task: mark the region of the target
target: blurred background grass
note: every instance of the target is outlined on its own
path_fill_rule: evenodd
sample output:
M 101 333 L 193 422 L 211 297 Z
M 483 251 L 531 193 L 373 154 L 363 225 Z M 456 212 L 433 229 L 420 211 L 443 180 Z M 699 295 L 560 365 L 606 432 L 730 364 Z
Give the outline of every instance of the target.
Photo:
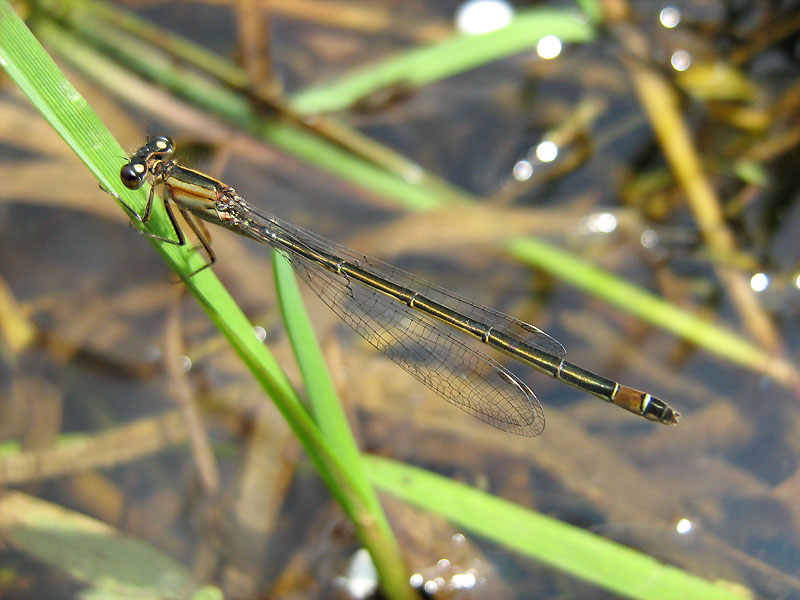
M 170 133 L 186 151 L 180 159 L 220 177 L 261 208 L 538 325 L 565 343 L 575 363 L 664 397 L 685 415 L 679 428 L 660 430 L 522 369 L 518 371 L 543 397 L 549 428 L 535 441 L 514 438 L 471 422 L 353 338 L 313 298 L 309 298 L 317 332 L 363 448 L 471 482 L 511 500 L 592 530 L 710 579 L 738 582 L 762 595 L 797 594 L 797 523 L 796 372 L 790 360 L 797 338 L 795 199 L 797 24 L 790 13 L 752 3 L 735 9 L 712 3 L 683 10 L 676 28 L 658 3 L 582 5 L 586 19 L 569 10 L 520 6 L 512 28 L 473 38 L 453 29 L 458 4 L 309 2 L 137 4 L 135 16 L 119 5 L 89 2 L 19 5 L 31 28 L 130 152 L 150 133 Z M 189 564 L 197 581 L 212 581 L 231 596 L 290 592 L 335 596 L 355 541 L 297 455 L 296 445 L 195 307 L 181 301 L 147 245 L 127 230 L 123 216 L 11 85 L 2 94 L 3 143 L 0 271 L 7 285 L 5 328 L 37 344 L 7 343 L 3 366 L 5 439 L 21 439 L 26 450 L 47 449 L 58 434 L 120 426 L 132 418 L 157 419 L 172 405 L 181 378 L 200 411 L 223 486 L 214 492 L 197 453 L 163 440 L 135 453 L 119 443 L 112 470 L 93 471 L 92 452 L 42 479 L 31 467 L 16 482 L 121 528 Z M 431 581 L 478 569 L 482 597 L 547 596 L 567 585 L 570 595 L 599 597 L 601 591 L 496 547 L 454 537 L 458 531 L 438 518 L 385 499 L 409 567 Z M 270 346 L 295 383 L 263 249 L 214 231 L 220 262 L 215 269 L 253 321 L 264 325 Z M 178 314 L 184 367 L 169 369 L 166 316 Z M 549 33 L 564 45 L 553 60 L 537 42 Z

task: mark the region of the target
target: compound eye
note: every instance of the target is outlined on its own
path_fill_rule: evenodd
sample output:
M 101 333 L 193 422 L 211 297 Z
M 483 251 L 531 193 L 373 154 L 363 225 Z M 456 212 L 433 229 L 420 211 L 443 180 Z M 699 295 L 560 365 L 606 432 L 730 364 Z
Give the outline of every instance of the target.
M 140 188 L 144 183 L 144 178 L 146 174 L 146 168 L 142 163 L 134 162 L 130 162 L 123 166 L 120 171 L 120 177 L 122 182 L 128 189 L 135 190 Z
M 175 151 L 174 143 L 170 137 L 163 135 L 158 135 L 151 138 L 148 143 L 148 148 L 153 154 L 165 159 L 171 158 Z

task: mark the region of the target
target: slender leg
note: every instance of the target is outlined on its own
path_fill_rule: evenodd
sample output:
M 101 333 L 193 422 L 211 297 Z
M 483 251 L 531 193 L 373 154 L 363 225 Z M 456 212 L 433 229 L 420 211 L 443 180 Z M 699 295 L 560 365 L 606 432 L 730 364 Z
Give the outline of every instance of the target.
M 126 210 L 132 218 L 134 220 L 144 225 L 148 223 L 151 216 L 152 208 L 154 201 L 154 191 L 157 184 L 154 182 L 151 186 L 144 214 L 140 215 L 115 192 L 106 188 L 100 183 L 100 188 L 107 193 L 113 196 Z M 164 205 L 166 212 L 178 240 L 176 240 L 136 228 L 137 231 L 142 235 L 149 238 L 179 246 L 185 245 L 185 237 L 170 206 L 170 202 L 165 197 L 164 201 Z M 164 192 L 166 195 L 166 188 Z M 131 224 L 133 227 L 133 220 Z
M 183 246 L 186 242 L 185 237 L 171 207 L 172 201 L 169 195 L 168 189 L 164 186 L 162 194 L 163 194 L 163 199 L 164 207 L 177 238 L 177 241 L 152 234 L 148 234 L 148 232 L 142 232 L 147 236 L 161 241 L 165 241 L 174 245 Z M 151 198 L 153 193 L 154 185 L 151 189 Z M 148 211 L 151 204 L 151 202 L 148 202 Z M 146 210 L 147 217 L 149 218 L 149 215 Z M 182 208 L 180 212 L 184 212 Z
M 210 245 L 210 235 L 204 225 L 200 223 L 185 209 L 178 207 L 184 219 L 198 239 L 208 258 L 208 263 L 189 274 L 187 278 L 190 278 L 213 264 L 216 260 L 216 255 Z M 168 188 L 164 185 L 163 192 L 163 204 L 170 223 L 177 239 L 173 239 L 137 229 L 140 234 L 149 238 L 179 246 L 185 246 L 186 238 L 178 222 L 172 207 L 173 201 L 169 194 Z M 144 214 L 140 215 L 115 192 L 100 185 L 101 189 L 111 195 L 121 203 L 134 220 L 145 225 L 149 222 L 152 212 L 154 201 L 155 188 L 158 182 L 154 182 L 151 186 Z
M 208 233 L 203 225 L 197 222 L 195 218 L 186 210 L 179 206 L 179 209 L 184 219 L 198 239 L 201 245 L 208 257 L 208 262 L 188 275 L 189 279 L 201 271 L 211 266 L 216 260 L 216 255 L 211 246 Z
M 124 207 L 131 217 L 142 224 L 146 224 L 149 219 L 153 197 L 153 191 L 152 186 L 150 193 L 144 216 L 139 215 L 136 211 L 115 192 L 106 188 L 101 182 L 99 186 L 104 192 L 112 196 Z

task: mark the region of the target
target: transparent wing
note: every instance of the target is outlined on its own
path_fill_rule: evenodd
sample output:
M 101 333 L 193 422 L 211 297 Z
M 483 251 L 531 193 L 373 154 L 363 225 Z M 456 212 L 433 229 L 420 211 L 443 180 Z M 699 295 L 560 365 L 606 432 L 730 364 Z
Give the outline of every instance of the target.
M 545 425 L 542 410 L 537 397 L 523 382 L 497 362 L 464 343 L 442 324 L 381 293 L 328 271 L 312 261 L 291 253 L 284 253 L 301 279 L 344 321 L 369 342 L 397 364 L 451 403 L 498 429 L 526 436 L 538 435 Z
M 482 323 L 539 349 L 561 358 L 565 357 L 566 351 L 563 345 L 548 334 L 536 327 L 492 308 L 481 305 L 421 278 L 380 260 L 358 253 L 314 233 L 281 220 L 247 205 L 247 211 L 264 224 L 278 229 L 310 246 L 341 257 L 385 279 L 419 293 L 469 318 Z
M 368 287 L 327 270 L 315 262 L 290 252 L 282 251 L 298 275 L 338 316 L 375 347 L 449 402 L 498 429 L 525 436 L 536 436 L 544 429 L 544 418 L 541 406 L 534 393 L 522 381 L 496 361 L 464 342 L 459 333 L 429 316 Z M 269 216 L 269 226 L 306 244 L 340 256 L 365 268 L 365 258 L 350 251 L 343 252 L 331 242 Z M 374 272 L 386 278 L 402 272 L 409 280 L 392 279 L 400 285 L 411 285 L 421 280 L 383 263 L 379 263 L 383 269 Z M 427 285 L 419 292 L 440 302 L 442 296 L 435 297 Z M 455 300 L 473 305 L 442 290 L 451 303 Z

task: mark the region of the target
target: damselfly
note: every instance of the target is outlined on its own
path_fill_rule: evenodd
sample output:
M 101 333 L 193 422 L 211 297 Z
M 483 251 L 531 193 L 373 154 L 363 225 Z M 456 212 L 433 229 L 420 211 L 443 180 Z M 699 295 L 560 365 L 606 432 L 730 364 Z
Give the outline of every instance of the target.
M 150 175 L 151 189 L 143 216 L 123 202 L 134 218 L 145 224 L 150 217 L 156 187 L 161 186 L 165 208 L 177 239 L 150 236 L 177 245 L 185 245 L 185 237 L 170 206 L 174 203 L 202 245 L 210 259 L 195 274 L 216 261 L 204 228 L 194 216 L 270 246 L 286 257 L 299 277 L 343 320 L 379 350 L 449 402 L 498 429 L 526 436 L 536 436 L 545 428 L 542 407 L 532 390 L 516 375 L 457 335 L 453 329 L 503 352 L 556 379 L 652 421 L 675 425 L 680 415 L 666 403 L 648 394 L 595 374 L 564 360 L 566 351 L 560 343 L 536 327 L 473 302 L 386 263 L 370 258 L 253 208 L 229 186 L 198 171 L 182 167 L 172 159 L 175 148 L 169 136 L 154 136 L 121 168 L 121 180 L 130 190 L 142 187 Z

